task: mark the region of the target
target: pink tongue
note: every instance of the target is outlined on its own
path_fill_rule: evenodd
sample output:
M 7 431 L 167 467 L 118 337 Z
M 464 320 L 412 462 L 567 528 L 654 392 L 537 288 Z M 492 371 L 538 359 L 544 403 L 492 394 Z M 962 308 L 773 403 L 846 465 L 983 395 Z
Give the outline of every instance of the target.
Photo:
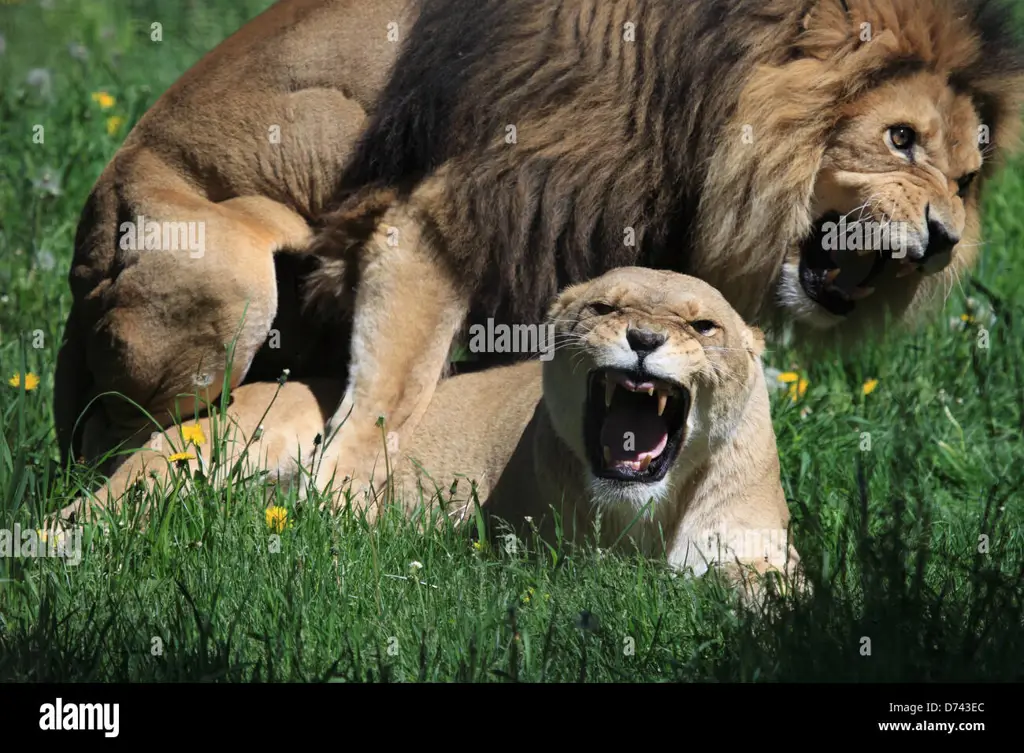
M 633 410 L 630 405 L 613 404 L 605 419 L 600 436 L 602 447 L 608 447 L 611 451 L 611 464 L 627 461 L 636 462 L 646 455 L 657 456 L 663 451 L 667 442 L 667 426 L 663 418 L 658 416 L 652 406 L 647 406 L 641 410 Z

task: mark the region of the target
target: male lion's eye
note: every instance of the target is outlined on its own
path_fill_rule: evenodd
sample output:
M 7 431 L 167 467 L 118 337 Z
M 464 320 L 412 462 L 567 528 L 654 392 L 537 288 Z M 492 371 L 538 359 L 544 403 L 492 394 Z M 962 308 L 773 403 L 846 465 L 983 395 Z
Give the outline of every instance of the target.
M 908 126 L 892 126 L 888 132 L 890 141 L 895 148 L 902 151 L 910 151 L 915 144 L 917 135 L 915 131 Z
M 965 197 L 968 190 L 974 179 L 977 175 L 977 171 L 967 174 L 958 179 L 957 183 L 958 185 L 958 194 L 961 198 Z
M 588 306 L 595 315 L 602 316 L 609 315 L 615 311 L 615 307 L 605 303 L 598 302 L 596 303 L 592 303 Z
M 714 333 L 718 329 L 718 325 L 714 322 L 709 320 L 698 320 L 690 323 L 693 328 L 697 331 L 697 333 L 703 336 L 708 336 Z

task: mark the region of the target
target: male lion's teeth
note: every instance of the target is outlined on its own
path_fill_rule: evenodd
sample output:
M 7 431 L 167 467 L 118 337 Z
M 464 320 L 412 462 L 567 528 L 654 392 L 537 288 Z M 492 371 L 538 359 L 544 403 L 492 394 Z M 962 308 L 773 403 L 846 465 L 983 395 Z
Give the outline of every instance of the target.
M 606 388 L 605 400 L 606 408 L 611 406 L 613 397 L 617 384 L 613 379 L 607 379 L 605 384 Z
M 917 271 L 917 266 L 910 262 L 903 261 L 896 275 L 897 278 L 903 278 Z
M 649 387 L 651 388 L 648 388 L 647 392 L 649 396 L 653 396 L 654 392 L 654 387 Z
M 865 287 L 856 287 L 848 294 L 849 300 L 861 300 L 869 296 L 875 292 L 875 288 Z
M 824 281 L 826 285 L 830 284 L 837 279 L 841 272 L 840 268 L 834 268 L 826 272 L 824 277 Z
M 609 464 L 611 460 L 611 448 L 608 446 L 603 446 L 603 453 L 605 464 Z
M 658 417 L 662 416 L 666 408 L 668 397 L 666 393 L 660 392 L 658 394 Z
M 653 460 L 653 457 L 649 455 L 645 455 L 639 462 L 638 470 L 641 472 L 645 471 Z

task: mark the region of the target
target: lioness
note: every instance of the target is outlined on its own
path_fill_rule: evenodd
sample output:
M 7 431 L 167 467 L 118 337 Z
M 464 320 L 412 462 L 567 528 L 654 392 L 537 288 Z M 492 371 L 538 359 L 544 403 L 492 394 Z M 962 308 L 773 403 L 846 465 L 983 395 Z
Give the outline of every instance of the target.
M 166 92 L 140 120 L 97 182 L 79 224 L 70 283 L 74 296 L 57 370 L 55 412 L 63 455 L 95 460 L 123 440 L 139 444 L 149 435 L 137 404 L 168 422 L 182 393 L 215 398 L 230 364 L 231 384 L 274 377 L 285 366 L 297 376 L 343 379 L 347 388 L 331 419 L 319 483 L 365 477 L 378 460 L 379 417 L 400 437 L 410 434 L 428 405 L 454 342 L 468 325 L 491 322 L 538 324 L 554 291 L 619 266 L 638 265 L 684 271 L 715 285 L 746 320 L 777 332 L 791 324 L 800 343 L 824 328 L 830 341 L 853 337 L 891 314 L 900 323 L 946 292 L 979 255 L 979 191 L 1018 131 L 1024 68 L 1011 10 L 990 0 L 648 0 L 283 0 L 216 48 Z M 205 228 L 201 250 L 182 244 L 181 227 Z M 312 252 L 326 267 L 304 268 L 293 251 Z M 186 398 L 178 407 L 185 416 L 196 407 Z M 224 344 L 238 339 L 229 361 Z
M 548 542 L 555 541 L 557 523 L 566 539 L 581 541 L 592 533 L 600 515 L 600 545 L 607 547 L 622 537 L 648 556 L 666 552 L 669 565 L 701 574 L 712 564 L 726 565 L 735 578 L 745 564 L 758 571 L 794 569 L 800 559 L 786 537 L 789 515 L 783 491 L 766 385 L 760 359 L 764 344 L 760 331 L 747 326 L 716 290 L 694 277 L 628 266 L 564 290 L 547 315 L 557 343 L 551 358 L 453 377 L 442 382 L 417 429 L 406 444 L 391 448 L 394 495 L 407 509 L 440 493 L 462 520 L 471 510 L 470 483 L 474 484 L 488 520 L 504 520 L 523 536 L 535 531 Z M 254 453 L 279 481 L 298 467 L 293 459 L 301 449 L 307 461 L 317 450 L 312 437 L 330 402 L 340 394 L 341 383 L 286 383 L 265 419 Z M 277 385 L 245 385 L 236 390 L 231 419 L 243 430 L 238 446 L 251 439 Z M 137 452 L 110 481 L 118 496 L 148 467 L 163 474 L 167 452 L 183 448 L 165 446 L 164 453 Z M 453 480 L 463 477 L 462 492 L 449 493 Z M 208 418 L 199 423 L 209 433 Z

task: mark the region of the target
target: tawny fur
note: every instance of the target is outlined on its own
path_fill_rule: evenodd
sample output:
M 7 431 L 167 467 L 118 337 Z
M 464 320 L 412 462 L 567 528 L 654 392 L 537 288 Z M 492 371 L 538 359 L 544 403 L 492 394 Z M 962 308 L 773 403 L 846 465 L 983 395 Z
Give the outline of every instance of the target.
M 329 422 L 338 430 L 323 477 L 364 476 L 373 464 L 380 415 L 399 436 L 415 429 L 460 328 L 493 316 L 503 322 L 538 322 L 557 289 L 632 263 L 686 272 L 714 284 L 743 317 L 776 333 L 786 323 L 803 329 L 798 341 L 811 341 L 810 329 L 829 327 L 828 341 L 861 337 L 888 314 L 908 322 L 924 301 L 940 299 L 978 252 L 978 197 L 995 164 L 1015 141 L 1024 67 L 1007 13 L 986 0 L 627 0 L 432 0 L 422 3 L 309 0 L 283 0 L 214 50 L 165 94 L 138 124 L 97 183 L 80 223 L 71 278 L 74 300 L 58 365 L 55 410 L 63 455 L 96 460 L 120 441 L 144 442 L 143 417 L 128 402 L 104 396 L 72 431 L 89 400 L 118 390 L 166 422 L 197 407 L 177 396 L 202 391 L 215 399 L 225 367 L 224 344 L 239 335 L 230 382 L 266 379 L 272 367 L 346 380 L 346 397 Z M 874 218 L 923 228 L 925 208 L 933 207 L 961 240 L 945 267 L 931 275 L 881 279 L 876 292 L 845 317 L 829 316 L 794 284 L 794 257 L 820 211 L 848 212 L 861 205 Z M 125 251 L 118 247 L 117 227 L 137 215 L 207 222 L 207 255 Z M 906 165 L 883 146 L 884 130 L 898 116 L 929 135 L 918 163 Z M 979 166 L 978 124 L 990 128 L 980 178 L 963 198 L 956 196 L 956 180 Z M 324 258 L 321 269 L 285 275 L 298 249 Z M 271 327 L 280 331 L 280 347 L 268 346 Z
M 594 541 L 604 548 L 619 540 L 649 557 L 666 557 L 671 566 L 701 574 L 711 567 L 724 567 L 735 578 L 748 566 L 761 573 L 774 569 L 795 574 L 800 558 L 788 540 L 789 513 L 780 480 L 780 470 L 761 358 L 764 342 L 760 332 L 747 326 L 716 290 L 695 278 L 640 268 L 622 268 L 564 291 L 549 312 L 559 345 L 552 358 L 456 376 L 441 383 L 411 439 L 390 447 L 388 463 L 376 469 L 381 500 L 395 500 L 409 512 L 424 503 L 429 509 L 441 505 L 458 524 L 472 518 L 474 498 L 481 504 L 496 542 L 505 542 L 505 523 L 523 540 L 535 534 L 554 544 L 558 520 L 566 542 Z M 644 362 L 657 377 L 689 387 L 694 399 L 681 452 L 663 482 L 625 485 L 594 477 L 584 448 L 582 412 L 590 369 L 609 366 L 628 367 L 635 354 L 627 343 L 626 328 L 650 329 L 667 338 Z M 263 428 L 246 468 L 266 468 L 278 484 L 300 481 L 298 456 L 307 470 L 316 460 L 314 438 L 330 404 L 339 398 L 341 382 L 314 381 L 245 385 L 234 391 L 227 424 L 238 429 L 225 457 L 230 465 L 238 460 L 258 425 Z M 97 496 L 93 509 L 116 509 L 125 490 L 137 480 L 149 486 L 166 475 L 168 454 L 185 448 L 164 438 L 132 456 Z M 718 327 L 708 335 L 696 333 L 690 323 L 710 319 Z M 210 464 L 209 443 L 189 449 Z M 598 315 L 590 306 L 598 301 L 614 307 L 614 312 Z M 64 511 L 65 520 L 81 513 L 80 502 Z M 211 439 L 214 429 L 205 418 L 197 423 Z M 201 467 L 198 458 L 188 461 L 190 469 Z

